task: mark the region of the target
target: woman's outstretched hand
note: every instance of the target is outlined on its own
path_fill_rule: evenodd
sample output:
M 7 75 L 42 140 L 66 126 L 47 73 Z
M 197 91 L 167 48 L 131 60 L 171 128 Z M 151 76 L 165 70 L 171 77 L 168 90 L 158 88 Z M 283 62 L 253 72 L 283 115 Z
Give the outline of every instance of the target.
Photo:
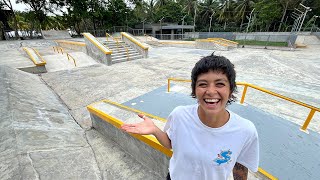
M 144 121 L 139 123 L 133 124 L 123 124 L 121 127 L 122 130 L 129 133 L 141 134 L 144 135 L 155 134 L 158 128 L 157 127 L 150 118 L 149 118 L 142 114 L 138 114 L 139 117 L 143 119 L 144 119 Z

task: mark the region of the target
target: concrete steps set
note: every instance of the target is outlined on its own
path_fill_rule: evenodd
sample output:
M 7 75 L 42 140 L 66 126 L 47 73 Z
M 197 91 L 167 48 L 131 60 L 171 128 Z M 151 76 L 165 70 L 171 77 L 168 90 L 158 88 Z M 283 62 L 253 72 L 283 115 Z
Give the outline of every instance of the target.
M 112 40 L 107 40 L 109 41 L 104 41 L 103 43 L 106 47 L 112 51 L 111 57 L 112 59 L 112 64 L 121 62 L 133 60 L 138 59 L 140 59 L 144 57 L 138 52 L 134 49 L 126 44 L 122 41 L 118 41 L 118 44 L 116 41 Z

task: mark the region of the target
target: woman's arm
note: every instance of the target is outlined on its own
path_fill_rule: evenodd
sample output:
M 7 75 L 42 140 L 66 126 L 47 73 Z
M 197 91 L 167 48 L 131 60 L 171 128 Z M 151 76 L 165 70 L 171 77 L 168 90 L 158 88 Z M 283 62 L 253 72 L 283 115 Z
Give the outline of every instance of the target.
M 236 163 L 233 169 L 233 176 L 234 180 L 247 180 L 248 174 L 248 168 L 247 168 L 241 164 L 240 163 Z
M 151 134 L 155 136 L 160 143 L 165 147 L 169 149 L 171 149 L 172 148 L 170 139 L 169 138 L 167 134 L 161 130 L 155 125 L 151 119 L 142 114 L 139 114 L 138 116 L 143 119 L 144 119 L 144 121 L 139 123 L 133 124 L 123 124 L 121 127 L 121 129 L 125 131 L 125 132 L 139 134 L 143 135 L 147 135 Z

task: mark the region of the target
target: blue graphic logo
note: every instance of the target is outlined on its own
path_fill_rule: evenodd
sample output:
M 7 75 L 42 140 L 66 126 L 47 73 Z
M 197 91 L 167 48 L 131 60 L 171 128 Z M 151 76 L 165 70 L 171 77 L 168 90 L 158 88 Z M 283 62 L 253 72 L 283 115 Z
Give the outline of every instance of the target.
M 233 153 L 229 150 L 225 151 L 221 151 L 221 153 L 216 156 L 218 156 L 215 160 L 214 158 L 214 162 L 215 162 L 219 165 L 223 164 L 224 163 L 228 163 L 232 161 L 230 155 Z

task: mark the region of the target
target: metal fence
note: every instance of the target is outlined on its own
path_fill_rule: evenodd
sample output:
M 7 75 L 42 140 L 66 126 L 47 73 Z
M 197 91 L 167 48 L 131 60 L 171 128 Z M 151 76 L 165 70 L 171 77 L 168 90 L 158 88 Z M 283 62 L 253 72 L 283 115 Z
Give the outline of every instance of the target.
M 147 35 L 152 36 L 160 40 L 193 40 L 198 39 L 217 38 L 221 38 L 233 41 L 237 41 L 240 45 L 245 45 L 266 46 L 275 46 L 294 47 L 295 42 L 297 38 L 297 34 L 255 34 L 249 33 L 215 32 L 207 33 L 209 32 L 202 32 L 196 33 L 188 32 L 190 33 L 180 34 L 159 34 L 151 35 L 153 34 L 149 34 Z

